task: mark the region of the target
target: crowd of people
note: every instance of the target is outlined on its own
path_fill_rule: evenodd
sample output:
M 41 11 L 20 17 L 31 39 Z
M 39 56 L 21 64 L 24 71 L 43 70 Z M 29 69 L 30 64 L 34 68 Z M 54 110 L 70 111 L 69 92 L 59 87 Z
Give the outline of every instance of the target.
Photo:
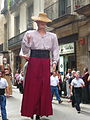
M 52 99 L 53 101 L 53 96 L 56 96 L 56 98 L 59 104 L 63 102 L 61 99 L 63 97 L 68 98 L 68 102 L 71 102 L 72 106 L 72 107 L 76 107 L 76 109 L 78 112 L 79 114 L 80 112 L 80 103 L 83 102 L 81 103 L 86 103 L 86 104 L 90 103 L 90 77 L 88 72 L 88 68 L 84 68 L 84 73 L 81 77 L 81 75 L 80 71 L 76 71 L 74 70 L 68 69 L 68 71 L 64 78 L 64 79 L 63 81 L 62 76 L 60 72 L 58 71 L 51 72 L 50 80 L 50 84 Z M 20 86 L 22 86 L 22 90 L 24 85 L 23 84 L 24 78 L 23 76 L 22 85 L 21 84 L 21 80 L 19 80 L 22 72 L 20 74 L 16 72 L 15 77 L 15 78 L 17 82 L 17 86 L 20 90 Z
M 15 75 L 15 80 L 14 84 L 16 85 L 22 95 L 23 93 L 23 89 L 24 89 L 23 85 L 24 81 L 24 74 L 23 70 L 20 70 L 20 72 L 17 68 Z
M 84 82 L 85 85 L 84 86 L 82 89 L 82 102 L 85 103 L 90 103 L 90 84 L 89 75 L 88 68 L 84 68 L 82 75 L 81 75 L 80 71 L 77 71 L 78 75 L 79 73 L 79 78 L 81 78 Z M 64 80 L 66 84 L 66 86 L 65 84 L 66 89 L 64 89 L 65 95 L 67 98 L 70 98 L 70 90 L 71 82 L 75 77 L 76 71 L 74 70 L 68 69 L 68 71 L 66 75 L 65 74 L 65 79 Z
M 81 102 L 86 104 L 90 103 L 90 76 L 88 70 L 88 68 L 84 68 L 83 75 L 81 75 L 80 71 L 77 71 L 69 69 L 68 70 L 63 80 L 62 77 L 62 76 L 60 72 L 59 71 L 55 71 L 51 73 L 50 80 L 50 86 L 51 90 L 52 100 L 53 102 L 53 96 L 55 95 L 58 102 L 60 104 L 64 101 L 60 100 L 62 99 L 62 97 L 68 98 L 68 102 L 71 102 L 72 106 L 72 107 L 76 107 L 76 111 L 77 110 L 79 114 L 80 112 L 80 104 Z M 3 83 L 5 82 L 4 91 L 3 93 L 4 95 L 6 90 L 6 95 L 11 96 L 12 94 L 12 83 L 11 79 L 12 79 L 11 75 L 11 71 L 10 66 L 7 62 L 7 59 L 5 57 L 3 60 L 3 66 L 1 66 L 0 75 L 0 81 L 2 77 L 3 80 L 4 78 Z M 16 85 L 19 90 L 22 95 L 24 91 L 24 89 L 25 76 L 24 69 L 19 70 L 17 69 L 15 74 L 14 77 L 14 85 Z M 1 82 L 0 85 L 0 96 L 2 93 L 1 88 L 2 90 Z M 1 107 L 1 111 L 3 111 L 2 106 Z M 2 116 L 3 118 L 3 114 L 2 112 Z M 6 116 L 7 118 L 7 115 L 5 112 Z M 2 104 L 6 105 L 5 103 Z M 0 105 L 2 105 L 1 102 Z M 7 63 L 7 66 L 6 64 Z M 26 72 L 26 69 L 25 70 Z
M 79 114 L 80 112 L 80 104 L 81 102 L 86 104 L 90 104 L 90 76 L 88 70 L 88 68 L 84 68 L 83 75 L 81 75 L 80 71 L 77 71 L 69 69 L 68 70 L 64 78 L 64 79 L 63 81 L 60 73 L 61 72 L 53 72 L 50 78 L 50 83 L 51 87 L 52 97 L 53 99 L 53 95 L 55 92 L 55 95 L 59 103 L 63 102 L 61 100 L 61 96 L 67 98 L 68 98 L 68 102 L 71 102 L 72 103 L 72 107 L 76 107 L 76 109 L 78 112 Z

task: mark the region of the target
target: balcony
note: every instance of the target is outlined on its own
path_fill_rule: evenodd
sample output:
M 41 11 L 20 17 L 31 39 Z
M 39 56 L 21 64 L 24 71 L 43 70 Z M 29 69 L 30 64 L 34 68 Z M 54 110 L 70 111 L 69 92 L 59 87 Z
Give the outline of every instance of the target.
M 20 46 L 21 44 L 22 39 L 26 31 L 23 32 L 12 38 L 8 40 L 8 48 L 10 49 L 14 49 Z
M 1 3 L 5 5 L 4 6 L 1 10 L 1 14 L 7 14 L 8 12 L 8 5 L 7 0 L 2 1 L 5 3 Z M 2 6 L 2 5 L 1 4 L 1 6 Z
M 73 1 L 74 11 L 82 7 L 86 4 L 86 0 L 75 0 Z
M 8 48 L 11 49 L 17 49 L 17 47 L 20 47 L 22 39 L 26 31 L 31 30 L 33 30 L 33 24 L 32 20 L 29 20 L 27 26 L 27 30 L 19 34 L 8 40 Z
M 24 0 L 11 0 L 10 5 L 10 11 L 12 12 L 16 10 L 22 2 L 26 1 Z
M 59 1 L 56 2 L 43 10 L 45 11 L 43 12 L 47 13 L 48 17 L 53 20 L 63 16 L 71 13 L 71 5 L 69 6 L 64 6 L 62 9 L 61 3 L 60 5 Z
M 90 0 L 85 1 L 87 0 L 74 0 L 74 11 L 78 13 L 79 14 L 87 16 L 90 16 Z
M 58 18 L 59 14 L 58 16 L 58 2 L 55 3 L 44 9 L 44 12 L 47 13 L 48 17 L 53 20 L 54 19 Z
M 47 13 L 48 17 L 54 21 L 50 23 L 48 23 L 48 25 L 49 27 L 56 28 L 63 26 L 66 24 L 68 24 L 75 20 L 76 15 L 71 14 L 71 3 L 67 5 L 65 2 L 65 1 L 58 2 L 60 1 L 58 0 L 58 1 L 48 7 L 44 9 L 44 12 Z

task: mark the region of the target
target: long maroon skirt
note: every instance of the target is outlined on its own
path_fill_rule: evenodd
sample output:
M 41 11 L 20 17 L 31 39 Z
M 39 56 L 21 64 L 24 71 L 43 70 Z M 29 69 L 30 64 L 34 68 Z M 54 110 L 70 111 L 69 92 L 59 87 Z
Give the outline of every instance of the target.
M 24 93 L 23 96 L 21 110 L 21 115 L 23 116 L 32 117 L 32 115 L 36 114 L 41 116 L 45 116 L 52 115 L 52 104 L 51 99 L 50 82 L 50 58 L 42 58 L 30 57 L 27 69 L 25 81 Z

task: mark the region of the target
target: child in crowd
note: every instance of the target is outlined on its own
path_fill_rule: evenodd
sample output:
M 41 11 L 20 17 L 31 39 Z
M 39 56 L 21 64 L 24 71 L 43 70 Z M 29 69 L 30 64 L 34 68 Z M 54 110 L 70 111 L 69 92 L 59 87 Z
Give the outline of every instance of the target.
M 6 95 L 9 96 L 9 92 L 7 80 L 6 79 L 2 77 L 2 71 L 0 71 L 0 104 L 1 112 L 2 120 L 9 120 L 7 119 L 6 106 L 6 102 L 5 89 L 6 91 Z

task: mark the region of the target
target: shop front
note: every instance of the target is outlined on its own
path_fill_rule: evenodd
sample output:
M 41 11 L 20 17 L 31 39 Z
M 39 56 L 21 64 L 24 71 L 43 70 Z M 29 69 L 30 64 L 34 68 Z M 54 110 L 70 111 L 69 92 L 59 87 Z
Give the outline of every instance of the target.
M 60 45 L 59 54 L 60 54 L 60 58 L 59 61 L 60 59 L 59 65 L 59 69 L 62 75 L 64 76 L 68 69 L 69 68 L 73 70 L 74 69 L 76 69 L 76 58 L 75 47 L 75 43 L 73 42 L 71 43 L 69 43 Z

